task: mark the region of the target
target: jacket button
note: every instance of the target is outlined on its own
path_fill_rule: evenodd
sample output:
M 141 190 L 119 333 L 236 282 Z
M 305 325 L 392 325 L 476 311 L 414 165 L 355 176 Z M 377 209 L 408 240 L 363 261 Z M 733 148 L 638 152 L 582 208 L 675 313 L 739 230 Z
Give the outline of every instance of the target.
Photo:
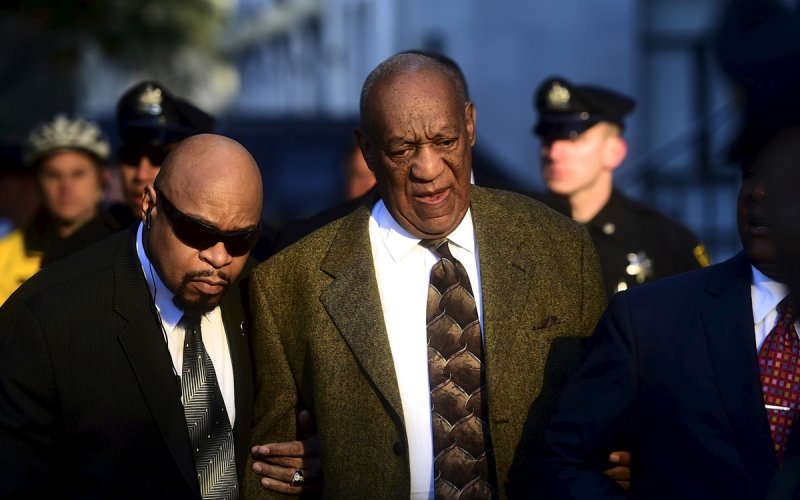
M 393 451 L 396 455 L 400 456 L 404 454 L 405 452 L 405 446 L 404 444 L 400 442 L 396 442 L 393 446 Z

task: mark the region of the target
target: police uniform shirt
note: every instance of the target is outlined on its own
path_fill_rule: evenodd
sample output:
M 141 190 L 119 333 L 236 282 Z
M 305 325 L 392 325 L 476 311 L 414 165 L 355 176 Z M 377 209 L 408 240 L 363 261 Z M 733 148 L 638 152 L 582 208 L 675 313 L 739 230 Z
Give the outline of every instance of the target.
M 610 296 L 619 291 L 647 282 L 704 267 L 710 264 L 705 248 L 691 231 L 654 210 L 627 197 L 614 189 L 608 203 L 586 226 L 598 255 L 606 289 Z

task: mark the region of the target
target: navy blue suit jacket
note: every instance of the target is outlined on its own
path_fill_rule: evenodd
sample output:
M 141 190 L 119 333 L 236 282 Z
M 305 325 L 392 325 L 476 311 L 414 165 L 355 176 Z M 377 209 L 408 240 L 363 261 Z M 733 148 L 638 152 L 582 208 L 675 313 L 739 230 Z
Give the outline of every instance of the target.
M 650 499 L 766 498 L 777 464 L 761 393 L 750 291 L 751 271 L 749 262 L 742 253 L 720 264 L 615 294 L 599 323 L 580 368 L 563 393 L 545 437 L 545 449 L 536 466 L 536 498 L 628 498 L 614 482 L 602 475 L 610 450 L 631 450 L 633 459 L 632 496 Z M 800 455 L 800 439 L 790 440 L 786 459 Z

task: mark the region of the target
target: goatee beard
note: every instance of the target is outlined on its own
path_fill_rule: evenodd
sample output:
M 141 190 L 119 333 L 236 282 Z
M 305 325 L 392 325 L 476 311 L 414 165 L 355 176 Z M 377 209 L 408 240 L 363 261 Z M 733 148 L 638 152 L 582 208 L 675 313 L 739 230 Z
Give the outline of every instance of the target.
M 227 282 L 229 287 L 231 281 L 230 276 L 223 272 L 207 270 L 203 271 L 187 273 L 183 276 L 181 283 L 173 295 L 173 303 L 178 309 L 182 311 L 187 319 L 197 321 L 217 307 L 228 290 L 227 285 L 221 294 L 210 296 L 202 295 L 198 298 L 190 301 L 186 296 L 186 289 L 189 283 L 197 278 L 210 277 L 216 275 L 221 279 Z

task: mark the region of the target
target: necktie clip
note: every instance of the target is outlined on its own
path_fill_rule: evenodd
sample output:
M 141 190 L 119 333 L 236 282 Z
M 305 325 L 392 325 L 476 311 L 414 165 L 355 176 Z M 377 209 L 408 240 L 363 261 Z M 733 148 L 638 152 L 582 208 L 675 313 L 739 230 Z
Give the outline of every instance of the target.
M 790 407 L 783 406 L 779 406 L 766 404 L 763 406 L 767 409 L 772 410 L 787 411 L 791 411 Z

